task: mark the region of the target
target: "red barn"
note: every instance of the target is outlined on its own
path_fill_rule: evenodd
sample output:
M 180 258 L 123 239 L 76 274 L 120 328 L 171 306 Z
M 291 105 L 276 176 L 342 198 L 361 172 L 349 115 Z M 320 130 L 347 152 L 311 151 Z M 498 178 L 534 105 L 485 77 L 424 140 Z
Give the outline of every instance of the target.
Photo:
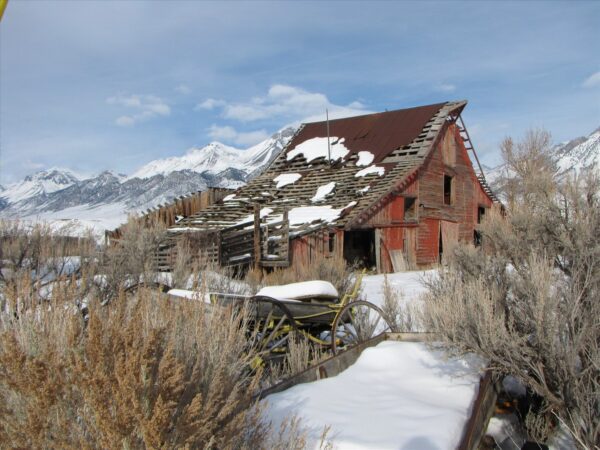
M 336 255 L 383 272 L 429 266 L 438 263 L 444 250 L 457 241 L 472 242 L 477 239 L 477 223 L 496 200 L 486 184 L 481 168 L 475 171 L 469 152 L 477 159 L 460 115 L 467 101 L 450 102 L 302 125 L 286 147 L 262 174 L 218 203 L 195 215 L 185 218 L 169 230 L 174 235 L 203 235 L 205 255 L 223 265 L 253 264 L 264 267 L 279 267 L 311 262 L 315 257 Z

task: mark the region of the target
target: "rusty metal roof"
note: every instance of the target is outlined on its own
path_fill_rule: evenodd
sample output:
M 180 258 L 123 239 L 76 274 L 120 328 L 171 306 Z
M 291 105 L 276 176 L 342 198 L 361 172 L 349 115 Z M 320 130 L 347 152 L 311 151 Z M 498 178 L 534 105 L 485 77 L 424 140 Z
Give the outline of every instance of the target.
M 379 163 L 393 151 L 409 144 L 417 138 L 427 123 L 446 103 L 440 103 L 424 106 L 397 110 L 333 120 L 329 120 L 330 136 L 345 139 L 344 146 L 351 151 L 346 159 L 360 151 L 368 151 L 374 154 L 374 163 Z M 288 146 L 288 151 L 293 149 L 298 145 L 310 139 L 327 137 L 327 121 L 307 123 L 293 139 Z

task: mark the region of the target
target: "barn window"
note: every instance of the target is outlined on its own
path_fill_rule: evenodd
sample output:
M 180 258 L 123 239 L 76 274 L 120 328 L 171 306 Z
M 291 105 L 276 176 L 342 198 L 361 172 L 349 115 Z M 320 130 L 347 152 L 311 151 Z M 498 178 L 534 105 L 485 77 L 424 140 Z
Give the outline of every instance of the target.
M 453 186 L 454 182 L 453 177 L 448 175 L 444 175 L 444 204 L 447 205 L 451 205 L 453 202 Z
M 480 225 L 485 215 L 486 209 L 485 207 L 481 206 L 478 207 L 477 222 Z
M 408 221 L 417 220 L 417 201 L 416 197 L 404 197 L 404 220 Z

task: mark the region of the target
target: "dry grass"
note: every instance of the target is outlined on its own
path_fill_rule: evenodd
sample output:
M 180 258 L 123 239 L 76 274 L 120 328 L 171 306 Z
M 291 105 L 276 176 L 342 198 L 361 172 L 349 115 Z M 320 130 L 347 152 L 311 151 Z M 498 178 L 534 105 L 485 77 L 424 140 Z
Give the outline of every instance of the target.
M 250 285 L 257 286 L 263 286 L 280 285 L 309 280 L 322 280 L 331 282 L 336 288 L 341 295 L 351 290 L 354 282 L 354 268 L 348 264 L 343 258 L 333 257 L 317 256 L 313 262 L 302 264 L 296 264 L 292 267 L 283 269 L 276 269 L 271 272 L 261 271 L 250 271 L 246 279 Z
M 536 148 L 547 144 L 546 134 L 532 134 L 520 145 L 509 142 L 511 154 L 508 163 L 514 165 L 515 179 L 509 185 L 511 206 L 505 218 L 493 213 L 488 215 L 482 227 L 484 250 L 468 246 L 456 248 L 439 277 L 429 282 L 430 291 L 425 300 L 423 320 L 426 328 L 437 333 L 454 347 L 464 351 L 481 353 L 499 374 L 512 374 L 522 381 L 532 393 L 542 398 L 541 406 L 532 411 L 524 422 L 532 439 L 546 440 L 559 420 L 572 431 L 574 439 L 581 448 L 594 448 L 600 440 L 600 365 L 600 243 L 597 232 L 600 228 L 599 179 L 592 171 L 576 179 L 548 179 L 553 169 L 551 162 L 541 172 L 544 176 L 536 183 L 534 173 L 546 159 L 545 148 Z M 528 163 L 527 151 L 533 155 Z M 519 176 L 528 178 L 520 183 Z
M 387 276 L 384 274 L 383 294 L 384 298 L 384 302 L 381 308 L 383 313 L 383 317 L 389 326 L 392 332 L 415 332 L 418 328 L 418 310 L 411 305 L 404 302 L 404 293 L 400 290 L 394 289 L 389 282 Z
M 169 300 L 155 290 L 141 289 L 133 297 L 122 294 L 104 306 L 100 298 L 91 299 L 87 321 L 75 306 L 76 284 L 72 283 L 49 301 L 23 311 L 17 317 L 11 312 L 0 315 L 0 442 L 23 448 L 302 448 L 303 432 L 298 426 L 282 435 L 273 432 L 263 418 L 262 406 L 254 402 L 262 372 L 250 369 L 254 354 L 248 344 L 248 318 L 245 312 L 220 308 L 208 309 L 196 302 Z

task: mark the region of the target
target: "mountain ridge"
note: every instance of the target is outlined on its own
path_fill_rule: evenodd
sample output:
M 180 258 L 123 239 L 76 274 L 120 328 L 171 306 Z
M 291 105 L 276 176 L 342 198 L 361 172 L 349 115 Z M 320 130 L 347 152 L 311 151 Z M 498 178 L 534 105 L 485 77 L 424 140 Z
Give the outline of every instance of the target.
M 216 142 L 212 142 L 203 147 L 190 149 L 182 155 L 155 160 L 143 165 L 129 176 L 106 170 L 92 177 L 81 177 L 71 170 L 55 168 L 40 171 L 0 190 L 0 216 L 10 218 L 18 217 L 28 220 L 80 220 L 85 223 L 85 215 L 97 216 L 92 225 L 96 228 L 109 228 L 126 219 L 128 214 L 140 212 L 152 207 L 172 201 L 174 198 L 211 187 L 237 188 L 262 171 L 279 153 L 295 133 L 295 128 L 287 127 L 275 133 L 267 139 L 246 150 L 238 149 Z M 109 214 L 119 216 L 102 221 L 101 210 Z

